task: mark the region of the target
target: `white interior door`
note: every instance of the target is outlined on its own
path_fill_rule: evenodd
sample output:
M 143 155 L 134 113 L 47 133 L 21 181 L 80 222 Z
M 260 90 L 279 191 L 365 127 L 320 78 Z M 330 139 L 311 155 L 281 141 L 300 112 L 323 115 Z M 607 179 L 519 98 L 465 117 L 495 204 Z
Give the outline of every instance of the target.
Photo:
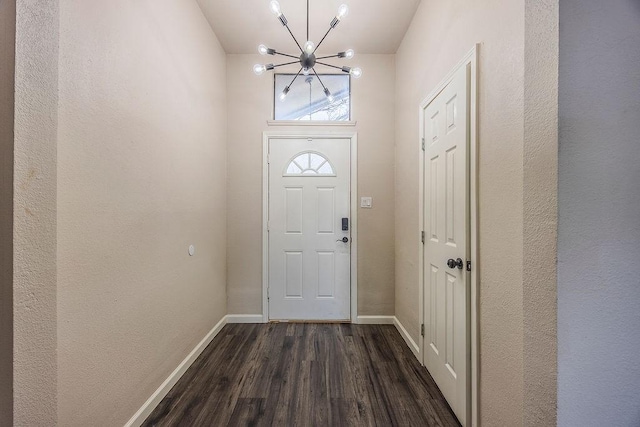
M 269 146 L 269 217 L 268 227 L 269 275 L 269 318 L 275 320 L 349 320 L 350 313 L 350 139 L 286 139 L 270 139 Z M 343 230 L 343 217 L 346 222 L 347 230 Z
M 469 292 L 470 276 L 465 262 L 469 259 L 469 180 L 468 77 L 466 67 L 462 67 L 451 81 L 423 111 L 424 117 L 425 152 L 424 163 L 424 228 L 425 232 L 424 253 L 424 313 L 425 337 L 423 341 L 424 364 L 430 372 L 461 423 L 466 426 L 469 414 L 470 392 Z

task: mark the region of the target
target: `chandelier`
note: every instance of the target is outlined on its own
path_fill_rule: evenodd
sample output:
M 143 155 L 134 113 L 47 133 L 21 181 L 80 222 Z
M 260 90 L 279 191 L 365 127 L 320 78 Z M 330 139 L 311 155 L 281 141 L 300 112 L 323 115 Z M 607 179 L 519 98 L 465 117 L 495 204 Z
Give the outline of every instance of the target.
M 328 35 L 348 13 L 348 7 L 345 3 L 339 7 L 336 15 L 328 26 L 330 27 L 316 46 L 310 39 L 309 34 L 309 0 L 307 0 L 307 36 L 306 41 L 302 47 L 289 28 L 287 19 L 281 11 L 279 1 L 273 0 L 270 3 L 270 8 L 272 12 L 278 19 L 283 26 L 287 29 L 300 51 L 300 55 L 298 56 L 277 51 L 262 44 L 258 48 L 260 55 L 278 55 L 296 59 L 296 61 L 283 63 L 275 65 L 273 63 L 265 64 L 256 64 L 253 68 L 255 74 L 260 75 L 267 71 L 283 66 L 294 64 L 300 64 L 300 69 L 291 82 L 285 87 L 280 95 L 280 100 L 284 101 L 290 90 L 291 86 L 301 74 L 306 75 L 313 73 L 322 86 L 325 95 L 329 102 L 333 102 L 334 99 L 330 91 L 324 84 L 314 69 L 316 65 L 320 65 L 338 69 L 358 79 L 362 74 L 362 70 L 357 67 L 352 68 L 347 66 L 340 67 L 319 61 L 326 59 L 333 58 L 341 58 L 352 59 L 355 52 L 351 49 L 332 55 L 316 57 L 316 52 Z

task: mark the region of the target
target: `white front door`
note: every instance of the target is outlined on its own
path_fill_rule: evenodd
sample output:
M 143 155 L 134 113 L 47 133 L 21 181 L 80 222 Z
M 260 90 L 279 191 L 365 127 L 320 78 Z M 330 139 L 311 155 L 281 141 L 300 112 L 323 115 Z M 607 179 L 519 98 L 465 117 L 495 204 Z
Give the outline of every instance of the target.
M 424 164 L 424 231 L 424 317 L 425 333 L 423 353 L 426 366 L 461 423 L 467 425 L 469 413 L 470 344 L 469 339 L 469 287 L 470 279 L 466 264 L 469 257 L 469 188 L 468 77 L 466 67 L 462 67 L 453 79 L 423 111 L 425 143 Z
M 269 281 L 269 318 L 273 320 L 349 320 L 350 313 L 350 139 L 290 139 L 282 138 L 269 140 L 269 217 L 268 221 Z

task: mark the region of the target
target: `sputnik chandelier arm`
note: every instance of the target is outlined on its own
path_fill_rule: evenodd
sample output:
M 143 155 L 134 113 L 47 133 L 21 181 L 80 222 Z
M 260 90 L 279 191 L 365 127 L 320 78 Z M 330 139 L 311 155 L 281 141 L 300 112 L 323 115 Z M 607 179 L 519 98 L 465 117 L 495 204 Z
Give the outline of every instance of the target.
M 287 30 L 302 53 L 303 50 L 299 43 L 293 34 L 288 25 L 288 21 L 284 15 L 281 11 L 279 3 L 277 0 L 272 0 L 270 3 L 270 8 L 273 14 L 278 18 L 281 23 Z
M 260 75 L 267 71 L 273 70 L 278 67 L 299 63 L 301 67 L 289 85 L 286 86 L 280 95 L 280 99 L 284 100 L 289 92 L 291 86 L 301 73 L 307 75 L 312 71 L 322 86 L 325 95 L 331 103 L 334 99 L 329 90 L 324 84 L 315 70 L 316 64 L 338 69 L 345 73 L 349 74 L 355 78 L 359 78 L 362 74 L 361 68 L 341 67 L 317 61 L 319 60 L 333 58 L 341 58 L 350 59 L 354 57 L 354 51 L 351 49 L 332 55 L 324 56 L 317 58 L 314 54 L 330 33 L 348 13 L 348 7 L 344 4 L 339 7 L 336 15 L 329 25 L 329 28 L 316 46 L 310 39 L 309 34 L 309 0 L 307 0 L 307 40 L 302 47 L 288 26 L 288 21 L 282 12 L 279 4 L 277 0 L 270 1 L 270 9 L 280 22 L 287 30 L 300 50 L 301 54 L 297 56 L 280 52 L 261 44 L 258 48 L 259 53 L 263 55 L 278 55 L 297 59 L 296 61 L 277 64 L 255 64 L 253 70 L 256 75 Z
M 316 58 L 318 60 L 326 59 L 331 58 L 345 58 L 349 59 L 353 58 L 355 52 L 351 49 L 346 50 L 348 51 L 343 52 L 339 52 L 338 54 L 320 57 Z
M 318 64 L 329 67 L 339 69 L 344 72 L 349 74 L 356 78 L 360 77 L 362 73 L 360 69 L 358 68 L 353 68 L 344 66 L 342 67 L 320 62 L 316 62 Z
M 314 68 L 313 71 L 313 72 L 320 83 L 322 85 L 324 93 L 330 103 L 332 103 L 334 99 L 329 90 L 324 84 L 317 73 L 316 72 Z
M 300 69 L 294 77 L 290 84 L 286 86 L 280 96 L 280 99 L 283 100 L 285 99 L 290 90 L 290 87 L 295 81 L 303 70 L 301 67 Z

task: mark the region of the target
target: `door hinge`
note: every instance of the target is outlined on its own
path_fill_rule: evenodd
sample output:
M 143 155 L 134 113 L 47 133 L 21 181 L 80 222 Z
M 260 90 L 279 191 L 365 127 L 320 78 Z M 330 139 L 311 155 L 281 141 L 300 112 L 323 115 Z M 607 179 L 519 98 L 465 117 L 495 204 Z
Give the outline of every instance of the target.
M 469 271 L 470 273 L 471 269 L 471 261 L 466 261 L 466 271 Z
M 422 231 L 421 234 L 421 241 L 424 245 L 425 241 L 425 231 Z
M 425 138 L 422 138 L 422 146 L 421 144 L 422 151 L 425 151 Z
M 268 286 L 267 291 L 267 300 L 271 299 L 270 298 L 270 291 L 269 293 L 270 288 Z
M 421 336 L 424 337 L 425 335 L 425 328 L 424 324 L 421 324 Z

